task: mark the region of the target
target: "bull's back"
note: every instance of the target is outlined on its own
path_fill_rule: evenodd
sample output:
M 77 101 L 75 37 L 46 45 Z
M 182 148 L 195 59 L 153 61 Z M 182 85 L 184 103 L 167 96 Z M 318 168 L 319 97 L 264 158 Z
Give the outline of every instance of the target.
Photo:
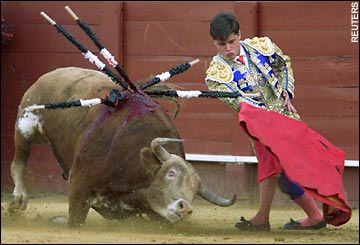
M 90 107 L 75 107 L 63 109 L 39 109 L 28 112 L 24 109 L 29 106 L 55 102 L 69 101 L 82 99 L 103 98 L 109 93 L 112 88 L 121 89 L 104 74 L 94 70 L 72 67 L 60 68 L 45 74 L 38 79 L 25 93 L 20 104 L 17 118 L 16 131 L 18 142 L 39 143 L 46 143 L 50 144 L 59 162 L 65 164 L 71 162 L 73 156 L 73 152 L 76 151 L 76 145 L 84 131 L 90 126 L 97 113 L 104 105 Z M 21 140 L 21 138 L 27 139 L 25 141 Z
M 18 121 L 26 115 L 26 107 L 34 105 L 42 105 L 46 103 L 62 102 L 67 101 L 75 101 L 81 99 L 104 98 L 109 93 L 112 88 L 120 88 L 114 83 L 103 73 L 93 70 L 74 67 L 67 68 L 60 68 L 45 74 L 38 79 L 25 93 L 19 106 Z M 82 131 L 88 126 L 87 123 L 90 123 L 93 116 L 100 109 L 98 105 L 93 107 L 74 107 L 62 109 L 40 109 L 31 111 L 28 116 L 35 119 L 33 120 L 38 124 L 34 126 L 34 130 L 41 131 L 45 138 L 51 139 L 62 132 L 67 137 L 77 137 L 77 133 Z
M 93 97 L 105 97 L 101 92 L 111 87 L 119 87 L 114 83 L 104 74 L 98 71 L 74 67 L 68 67 L 66 68 L 60 68 L 43 75 L 26 91 L 21 102 L 21 107 L 23 108 L 30 105 L 38 104 L 42 104 L 50 102 L 64 101 L 82 99 L 89 99 Z

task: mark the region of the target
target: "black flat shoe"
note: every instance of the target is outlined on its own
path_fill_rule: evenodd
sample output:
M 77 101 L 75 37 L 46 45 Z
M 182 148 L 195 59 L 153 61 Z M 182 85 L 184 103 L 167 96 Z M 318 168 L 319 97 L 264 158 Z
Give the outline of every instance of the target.
M 300 221 L 295 221 L 291 218 L 290 217 L 290 222 L 286 223 L 283 228 L 285 229 L 294 230 L 308 230 L 312 229 L 314 230 L 321 229 L 326 227 L 326 223 L 324 219 L 323 219 L 314 225 L 308 226 L 305 227 L 301 225 Z
M 235 227 L 239 229 L 239 230 L 248 231 L 270 231 L 270 225 L 269 221 L 265 224 L 257 225 L 250 223 L 252 222 L 247 220 L 243 217 L 241 217 L 240 221 L 235 223 Z

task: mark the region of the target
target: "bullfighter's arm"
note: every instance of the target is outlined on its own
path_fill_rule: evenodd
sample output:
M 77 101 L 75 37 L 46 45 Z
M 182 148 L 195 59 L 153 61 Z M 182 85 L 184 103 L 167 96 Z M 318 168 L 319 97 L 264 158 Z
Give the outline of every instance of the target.
M 295 81 L 293 71 L 291 64 L 291 58 L 287 55 L 285 55 L 279 47 L 274 43 L 273 42 L 278 59 L 275 59 L 274 63 L 272 65 L 272 69 L 273 67 L 274 71 L 282 85 L 283 90 L 287 90 L 290 97 L 292 100 L 295 96 L 294 91 L 295 88 L 294 85 Z

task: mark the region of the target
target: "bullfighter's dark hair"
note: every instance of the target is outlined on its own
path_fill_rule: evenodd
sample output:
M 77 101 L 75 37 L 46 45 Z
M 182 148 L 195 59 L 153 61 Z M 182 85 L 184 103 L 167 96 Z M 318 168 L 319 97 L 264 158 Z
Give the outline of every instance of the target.
M 232 13 L 228 12 L 220 12 L 212 18 L 210 25 L 210 34 L 214 40 L 225 41 L 231 33 L 238 34 L 240 29 L 240 26 L 236 16 Z

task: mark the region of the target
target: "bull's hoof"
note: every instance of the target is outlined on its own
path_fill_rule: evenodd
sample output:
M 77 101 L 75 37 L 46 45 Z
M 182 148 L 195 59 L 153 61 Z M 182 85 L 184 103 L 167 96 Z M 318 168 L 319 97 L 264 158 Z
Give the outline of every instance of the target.
M 22 206 L 16 202 L 12 201 L 14 202 L 9 203 L 8 209 L 7 209 L 10 216 L 14 216 L 21 212 L 25 210 L 26 206 L 25 208 L 20 207 Z
M 28 199 L 27 193 L 22 195 L 13 195 L 12 201 L 9 204 L 9 208 L 8 206 L 9 211 L 14 212 L 21 211 L 25 211 L 27 207 Z

